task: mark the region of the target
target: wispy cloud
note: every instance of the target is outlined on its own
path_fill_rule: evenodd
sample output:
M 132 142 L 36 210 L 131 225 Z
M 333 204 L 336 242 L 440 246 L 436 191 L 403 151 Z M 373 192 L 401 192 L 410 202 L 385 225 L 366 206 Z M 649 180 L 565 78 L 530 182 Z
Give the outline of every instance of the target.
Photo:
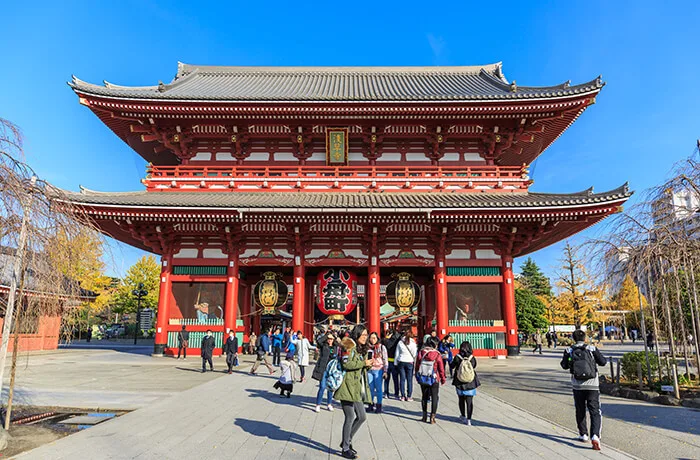
M 448 57 L 448 50 L 446 42 L 442 36 L 436 36 L 431 33 L 429 33 L 426 38 L 430 47 L 432 51 L 434 63 L 439 65 L 447 63 Z

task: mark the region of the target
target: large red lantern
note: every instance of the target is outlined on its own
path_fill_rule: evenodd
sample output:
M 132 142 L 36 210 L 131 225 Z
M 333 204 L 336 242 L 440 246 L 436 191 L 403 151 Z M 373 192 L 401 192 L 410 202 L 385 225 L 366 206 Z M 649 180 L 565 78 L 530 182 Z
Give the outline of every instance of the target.
M 279 308 L 287 302 L 288 294 L 288 287 L 281 279 L 281 274 L 269 271 L 262 274 L 264 279 L 255 284 L 253 292 L 254 301 L 257 306 L 262 308 L 262 315 L 268 315 L 276 314 Z
M 421 298 L 420 286 L 416 282 L 411 279 L 412 275 L 406 272 L 392 274 L 393 280 L 386 285 L 386 292 L 387 302 L 397 310 L 400 314 L 410 314 L 413 308 L 417 306 L 420 302 Z
M 345 269 L 331 268 L 320 272 L 317 278 L 318 294 L 318 308 L 322 313 L 333 316 L 338 315 L 347 315 L 353 311 L 357 305 L 357 279 L 355 274 Z

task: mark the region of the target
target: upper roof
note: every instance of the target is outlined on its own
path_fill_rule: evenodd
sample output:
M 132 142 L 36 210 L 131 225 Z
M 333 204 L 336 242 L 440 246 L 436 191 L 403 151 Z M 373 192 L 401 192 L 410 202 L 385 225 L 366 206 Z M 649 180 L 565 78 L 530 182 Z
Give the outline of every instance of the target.
M 373 67 L 258 67 L 236 66 L 201 66 L 178 63 L 178 73 L 170 83 L 151 86 L 118 86 L 105 81 L 103 86 L 87 83 L 74 76 L 69 84 L 76 92 L 111 98 L 143 100 L 262 102 L 318 102 L 322 101 L 383 102 L 487 101 L 553 98 L 581 95 L 600 90 L 604 84 L 600 78 L 573 87 L 567 82 L 555 86 L 541 87 L 518 86 L 515 81 L 509 82 L 503 74 L 501 63 L 478 66 Z

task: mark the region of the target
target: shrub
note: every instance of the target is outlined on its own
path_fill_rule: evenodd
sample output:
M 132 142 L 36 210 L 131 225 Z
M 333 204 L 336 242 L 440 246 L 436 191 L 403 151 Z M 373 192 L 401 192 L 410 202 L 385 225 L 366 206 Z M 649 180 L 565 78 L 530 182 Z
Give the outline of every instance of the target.
M 622 376 L 629 381 L 636 381 L 638 377 L 637 374 L 637 363 L 641 363 L 642 367 L 642 376 L 646 381 L 647 371 L 645 353 L 641 351 L 639 352 L 629 352 L 624 354 L 620 362 Z M 652 376 L 656 374 L 659 365 L 657 356 L 652 353 L 648 353 Z

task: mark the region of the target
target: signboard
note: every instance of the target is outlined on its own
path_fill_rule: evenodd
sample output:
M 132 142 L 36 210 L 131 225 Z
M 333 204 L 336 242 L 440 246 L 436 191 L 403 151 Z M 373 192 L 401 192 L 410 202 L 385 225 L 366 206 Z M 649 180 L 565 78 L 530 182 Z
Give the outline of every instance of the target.
M 573 325 L 555 325 L 549 327 L 549 331 L 552 331 L 564 333 L 571 333 L 575 331 L 577 326 Z M 585 331 L 587 330 L 587 326 L 585 325 L 581 325 L 580 328 L 581 330 Z
M 140 311 L 139 322 L 141 330 L 148 330 L 152 327 L 153 311 L 147 308 Z
M 660 389 L 664 392 L 674 392 L 674 386 L 672 385 L 661 385 Z
M 327 128 L 326 133 L 326 162 L 328 166 L 343 165 L 347 165 L 348 151 L 348 128 Z

